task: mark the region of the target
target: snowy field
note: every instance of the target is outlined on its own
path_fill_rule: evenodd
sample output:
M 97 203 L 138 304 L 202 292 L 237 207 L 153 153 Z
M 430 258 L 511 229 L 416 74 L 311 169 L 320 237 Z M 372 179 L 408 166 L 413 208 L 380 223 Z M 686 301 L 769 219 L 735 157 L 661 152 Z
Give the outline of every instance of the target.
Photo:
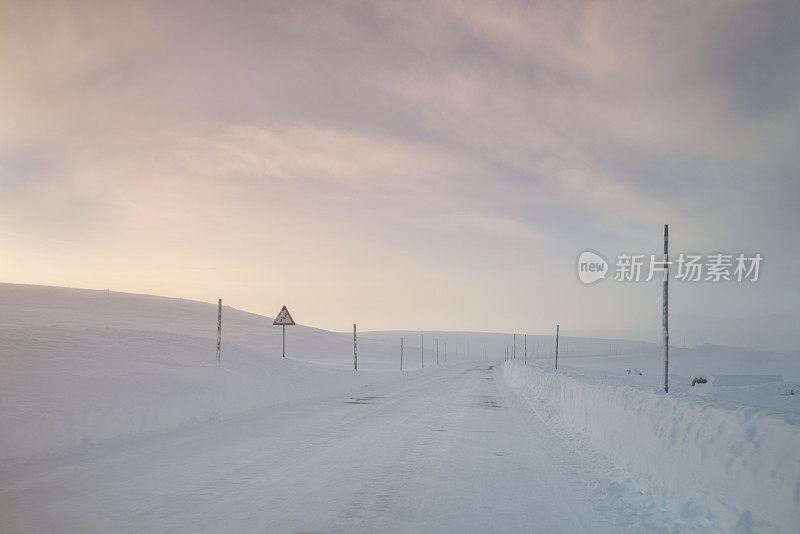
M 268 318 L 224 307 L 222 369 L 215 367 L 217 305 L 177 299 L 74 289 L 0 284 L 0 532 L 88 532 L 195 531 L 450 532 L 478 531 L 595 532 L 643 531 L 796 532 L 800 530 L 800 399 L 800 362 L 798 354 L 712 346 L 672 349 L 670 396 L 661 393 L 659 345 L 636 341 L 562 338 L 558 373 L 553 373 L 553 336 L 527 335 L 527 366 L 524 336 L 505 334 L 424 332 L 424 370 L 420 332 L 359 332 L 359 373 L 352 371 L 352 332 L 336 333 L 303 326 L 287 327 L 287 358 L 281 358 L 281 329 Z M 404 339 L 404 372 L 400 372 L 400 337 Z M 704 377 L 708 383 L 690 386 L 693 377 Z M 515 359 L 504 363 L 506 346 Z

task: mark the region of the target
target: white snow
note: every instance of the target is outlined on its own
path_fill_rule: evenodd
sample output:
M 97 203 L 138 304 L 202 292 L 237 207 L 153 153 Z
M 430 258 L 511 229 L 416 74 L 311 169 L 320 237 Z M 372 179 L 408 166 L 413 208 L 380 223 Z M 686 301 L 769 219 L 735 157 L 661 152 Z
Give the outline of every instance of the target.
M 621 467 L 639 488 L 686 523 L 724 531 L 795 532 L 800 525 L 800 426 L 745 404 L 751 391 L 747 386 L 739 392 L 741 406 L 731 409 L 729 397 L 724 404 L 710 395 L 695 395 L 695 391 L 714 389 L 712 383 L 676 389 L 667 396 L 634 374 L 627 384 L 622 377 L 571 370 L 555 372 L 537 365 L 523 366 L 513 363 L 503 366 L 503 375 L 507 383 L 527 400 L 537 414 L 572 440 L 583 440 L 586 446 Z M 771 388 L 773 404 L 785 415 L 798 413 L 797 397 L 781 396 L 778 388 Z
M 501 366 L 511 334 L 425 332 L 425 370 L 421 370 L 420 332 L 358 332 L 359 372 L 352 371 L 352 332 L 335 333 L 300 325 L 286 328 L 287 358 L 281 358 L 281 329 L 269 318 L 224 307 L 221 369 L 215 367 L 217 304 L 101 291 L 0 284 L 0 532 L 216 531 L 442 532 L 485 531 L 597 532 L 642 531 L 795 532 L 800 524 L 799 395 L 786 395 L 800 380 L 798 355 L 709 346 L 673 350 L 670 396 L 659 391 L 659 345 L 636 341 L 562 338 L 558 373 L 551 372 L 554 336 L 527 336 L 528 366 L 524 365 L 524 337 L 517 334 L 516 360 Z M 400 337 L 404 338 L 404 373 L 399 371 Z M 688 386 L 694 376 L 707 377 L 708 383 Z
M 272 319 L 224 307 L 223 315 L 222 371 L 215 367 L 217 306 L 193 301 L 98 291 L 0 284 L 0 429 L 0 462 L 18 461 L 31 456 L 89 446 L 114 438 L 128 437 L 196 420 L 220 417 L 293 400 L 350 391 L 380 381 L 411 380 L 408 375 L 375 372 L 394 364 L 375 342 L 361 342 L 362 362 L 358 374 L 346 371 L 352 363 L 352 337 L 302 326 L 287 328 L 287 358 L 281 358 L 281 327 L 272 325 Z

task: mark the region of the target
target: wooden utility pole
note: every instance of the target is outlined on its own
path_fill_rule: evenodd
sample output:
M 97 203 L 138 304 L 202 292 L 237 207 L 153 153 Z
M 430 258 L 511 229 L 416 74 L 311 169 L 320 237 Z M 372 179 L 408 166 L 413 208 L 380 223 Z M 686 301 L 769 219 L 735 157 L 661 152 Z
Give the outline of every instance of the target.
M 354 354 L 354 370 L 357 371 L 357 345 L 356 328 L 356 324 L 354 324 L 353 327 L 353 332 Z
M 400 351 L 400 369 L 402 372 L 403 368 L 403 338 L 401 338 Z
M 557 325 L 556 341 L 555 350 L 555 370 L 559 369 L 558 368 L 558 357 L 559 337 L 559 333 L 560 325 Z
M 218 367 L 221 367 L 221 327 L 222 305 L 222 299 L 219 299 L 218 304 L 218 326 L 217 339 L 216 362 Z
M 663 333 L 664 355 L 664 389 L 667 394 L 669 387 L 668 381 L 669 359 L 669 341 L 668 318 L 668 283 L 669 279 L 668 248 L 668 224 L 664 224 L 664 262 L 665 269 L 663 285 L 663 296 L 662 323 Z

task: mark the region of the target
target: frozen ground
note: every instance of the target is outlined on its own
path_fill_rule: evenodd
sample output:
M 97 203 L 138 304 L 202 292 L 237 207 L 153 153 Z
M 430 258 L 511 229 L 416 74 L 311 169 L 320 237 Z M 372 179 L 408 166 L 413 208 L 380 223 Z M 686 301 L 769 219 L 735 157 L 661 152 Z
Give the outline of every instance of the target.
M 87 452 L 4 468 L 0 502 L 5 532 L 133 532 L 174 531 L 282 532 L 305 531 L 338 532 L 611 532 L 664 525 L 658 509 L 650 505 L 642 508 L 619 497 L 626 489 L 610 485 L 603 472 L 569 451 L 553 433 L 496 380 L 497 371 L 482 364 L 463 362 L 434 370 L 407 383 L 365 388 L 357 396 L 339 395 L 288 404 L 220 421 L 209 421 L 98 448 Z
M 674 351 L 672 392 L 668 398 L 657 391 L 659 358 L 656 345 L 630 341 L 565 338 L 559 373 L 552 373 L 552 337 L 527 336 L 529 363 L 524 366 L 524 337 L 517 336 L 516 361 L 502 363 L 511 335 L 426 331 L 424 370 L 418 332 L 372 332 L 359 335 L 359 373 L 352 372 L 352 333 L 336 333 L 300 326 L 287 328 L 287 359 L 280 358 L 280 330 L 264 317 L 226 308 L 223 317 L 223 369 L 215 368 L 216 306 L 192 301 L 106 292 L 0 284 L 0 532 L 252 531 L 395 532 L 535 531 L 548 532 L 688 531 L 796 532 L 800 523 L 800 468 L 797 396 L 784 395 L 800 377 L 797 355 L 708 346 Z M 405 338 L 405 372 L 399 372 L 399 337 Z M 691 388 L 687 383 L 696 375 L 708 376 L 709 383 Z M 440 365 L 436 365 L 435 339 L 439 339 Z

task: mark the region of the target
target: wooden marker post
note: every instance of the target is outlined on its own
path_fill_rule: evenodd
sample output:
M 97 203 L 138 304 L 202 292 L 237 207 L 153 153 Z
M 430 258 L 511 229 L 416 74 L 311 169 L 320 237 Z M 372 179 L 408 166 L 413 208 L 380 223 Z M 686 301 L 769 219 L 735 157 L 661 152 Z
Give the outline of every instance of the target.
M 558 368 L 558 356 L 559 336 L 559 331 L 560 325 L 557 325 L 556 341 L 555 350 L 555 370 L 559 369 Z
M 665 392 L 668 393 L 669 387 L 668 381 L 669 359 L 669 341 L 668 318 L 668 284 L 669 276 L 668 255 L 668 224 L 664 224 L 664 265 L 666 270 L 663 283 L 662 312 L 663 343 L 664 347 L 664 375 L 663 379 Z
M 217 339 L 216 362 L 218 367 L 221 367 L 221 326 L 222 304 L 222 299 L 219 299 L 218 304 L 218 326 Z

